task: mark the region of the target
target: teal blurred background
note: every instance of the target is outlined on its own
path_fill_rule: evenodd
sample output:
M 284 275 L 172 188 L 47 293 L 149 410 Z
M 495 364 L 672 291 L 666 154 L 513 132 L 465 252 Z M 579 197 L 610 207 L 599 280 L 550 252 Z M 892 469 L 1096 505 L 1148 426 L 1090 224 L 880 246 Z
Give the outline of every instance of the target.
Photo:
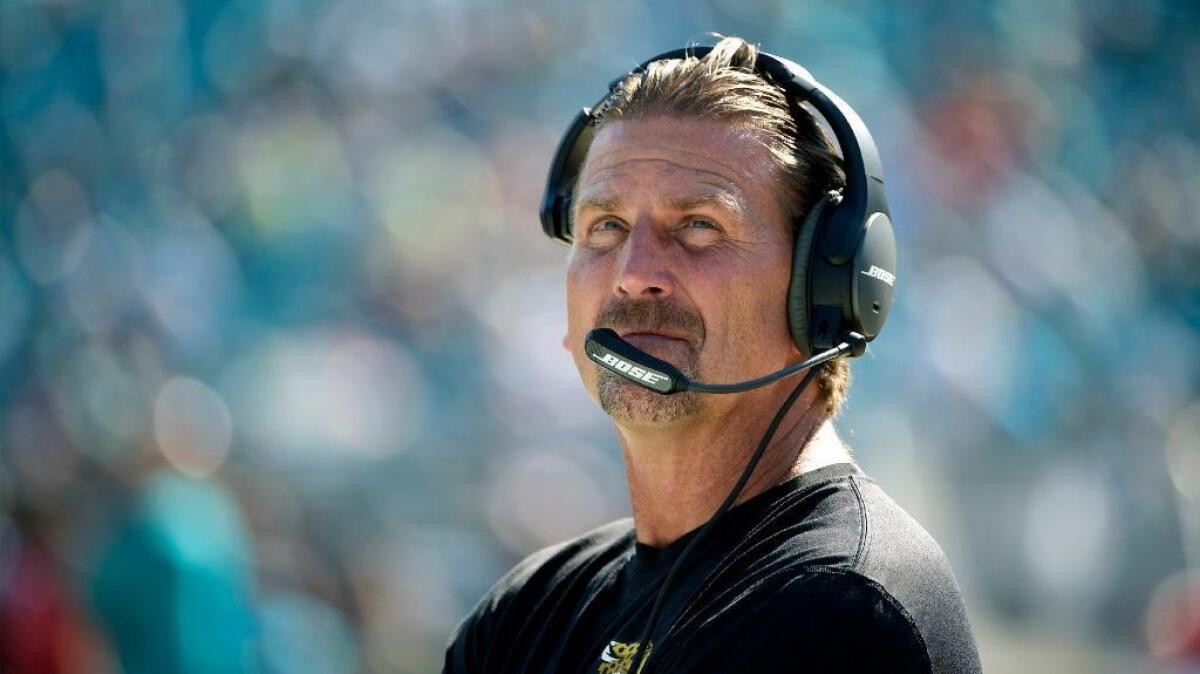
M 629 512 L 623 472 L 610 425 L 585 396 L 561 340 L 565 249 L 543 237 L 535 214 L 552 148 L 577 108 L 594 103 L 612 78 L 649 56 L 716 32 L 741 36 L 803 64 L 861 112 L 881 146 L 901 249 L 897 304 L 886 332 L 856 364 L 850 403 L 837 424 L 863 467 L 941 540 L 964 588 L 987 672 L 1200 672 L 1200 5 L 1186 0 L 1059 0 L 843 2 L 445 0 L 437 2 L 237 0 L 4 1 L 0 6 L 0 662 L 3 672 L 437 672 L 449 631 L 496 579 L 524 554 Z

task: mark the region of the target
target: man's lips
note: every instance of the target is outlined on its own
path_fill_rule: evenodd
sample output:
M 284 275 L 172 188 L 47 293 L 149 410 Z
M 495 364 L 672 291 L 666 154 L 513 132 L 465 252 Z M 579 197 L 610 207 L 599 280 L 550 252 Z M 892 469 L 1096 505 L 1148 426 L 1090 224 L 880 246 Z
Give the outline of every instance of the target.
M 676 348 L 680 345 L 690 346 L 690 342 L 684 337 L 648 331 L 644 332 L 636 331 L 625 333 L 619 333 L 622 338 L 634 346 L 649 353 Z

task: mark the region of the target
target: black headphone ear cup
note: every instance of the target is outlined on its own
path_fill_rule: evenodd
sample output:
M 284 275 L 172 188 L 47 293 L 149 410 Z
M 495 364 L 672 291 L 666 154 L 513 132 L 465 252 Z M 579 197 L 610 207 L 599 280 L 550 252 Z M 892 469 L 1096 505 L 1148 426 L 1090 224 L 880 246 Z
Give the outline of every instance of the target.
M 788 295 L 787 311 L 791 335 L 802 354 L 809 355 L 813 352 L 808 327 L 810 314 L 809 299 L 809 270 L 814 240 L 823 216 L 829 206 L 840 199 L 840 195 L 835 192 L 831 192 L 820 199 L 808 212 L 799 225 L 794 241 L 792 272 Z

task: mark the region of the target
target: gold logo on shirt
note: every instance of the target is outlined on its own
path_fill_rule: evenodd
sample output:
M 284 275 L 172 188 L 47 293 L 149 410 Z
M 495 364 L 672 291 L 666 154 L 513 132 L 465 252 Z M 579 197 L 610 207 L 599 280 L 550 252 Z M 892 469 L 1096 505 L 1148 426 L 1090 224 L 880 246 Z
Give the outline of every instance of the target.
M 640 643 L 624 643 L 613 640 L 609 643 L 600 656 L 601 662 L 596 674 L 629 674 L 639 649 Z M 650 645 L 649 652 L 653 651 L 653 644 Z

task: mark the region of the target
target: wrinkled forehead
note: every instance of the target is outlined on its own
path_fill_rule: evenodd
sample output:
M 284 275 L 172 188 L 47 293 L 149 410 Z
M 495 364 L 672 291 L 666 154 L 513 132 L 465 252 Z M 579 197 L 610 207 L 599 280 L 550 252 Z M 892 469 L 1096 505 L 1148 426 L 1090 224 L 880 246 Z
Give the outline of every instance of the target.
M 645 120 L 621 120 L 608 123 L 599 130 L 592 144 L 576 187 L 575 206 L 620 197 L 645 195 L 677 200 L 706 195 L 734 202 L 746 208 L 763 199 L 774 201 L 774 174 L 769 152 L 756 131 L 717 121 L 654 118 Z

